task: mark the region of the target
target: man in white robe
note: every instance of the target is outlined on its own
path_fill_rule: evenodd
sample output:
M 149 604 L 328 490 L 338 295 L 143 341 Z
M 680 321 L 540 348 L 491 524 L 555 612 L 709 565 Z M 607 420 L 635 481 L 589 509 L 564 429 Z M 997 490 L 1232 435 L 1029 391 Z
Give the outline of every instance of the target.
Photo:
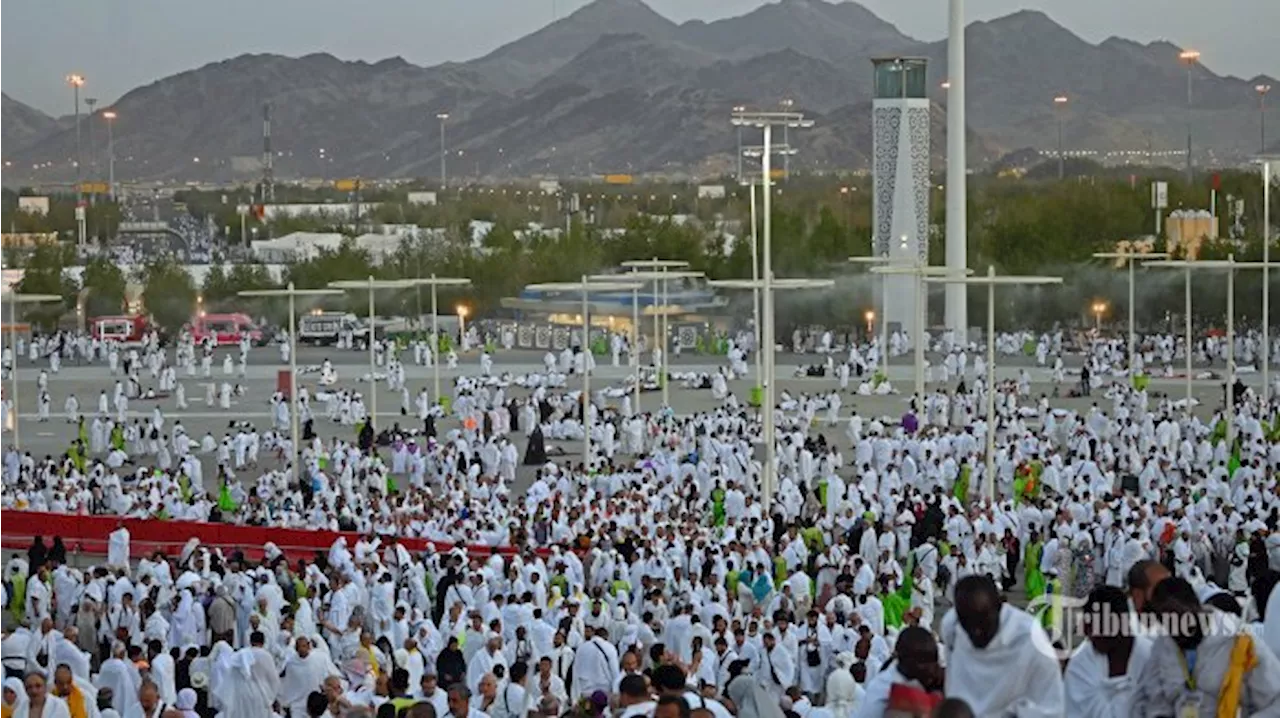
M 177 693 L 175 682 L 176 678 L 176 668 L 174 660 L 171 655 L 164 651 L 164 644 L 159 640 L 153 640 L 148 643 L 149 662 L 151 678 L 158 686 L 161 700 L 165 703 L 171 705 L 176 701 Z
M 107 565 L 112 568 L 122 568 L 129 571 L 130 532 L 121 522 L 116 529 L 109 534 Z
M 595 629 L 591 638 L 582 642 L 577 648 L 573 662 L 571 699 L 575 701 L 598 690 L 609 692 L 620 670 L 618 650 L 610 643 L 605 629 Z
M 278 696 L 280 703 L 288 709 L 291 716 L 306 715 L 306 701 L 311 692 L 319 690 L 327 676 L 342 676 L 327 653 L 312 650 L 311 642 L 306 636 L 300 636 L 295 642 L 295 650 L 285 660 L 280 682 Z
M 137 703 L 138 691 L 141 684 L 141 677 L 135 665 L 127 660 L 127 647 L 123 642 L 117 641 L 112 646 L 112 653 L 110 658 L 102 663 L 94 684 L 99 690 L 105 688 L 110 689 L 112 696 L 111 707 L 123 716 Z
M 1069 660 L 1064 676 L 1064 690 L 1067 715 L 1082 718 L 1120 718 L 1135 714 L 1135 702 L 1138 689 L 1137 681 L 1150 656 L 1152 645 L 1150 638 L 1127 631 L 1107 631 L 1104 625 L 1088 625 L 1089 639 Z M 1086 616 L 1110 615 L 1125 621 L 1131 613 L 1127 595 L 1119 588 L 1103 585 L 1091 593 L 1084 607 Z
M 1000 591 L 989 576 L 971 575 L 958 580 L 955 589 L 955 605 L 943 619 L 940 632 L 943 644 L 949 647 L 946 687 L 947 696 L 965 700 L 977 716 L 999 716 L 1003 715 L 1061 717 L 1065 715 L 1063 684 L 1059 664 L 1054 654 L 1044 648 L 1052 644 L 1034 617 L 1022 610 L 1002 602 Z
M 466 682 L 469 689 L 475 693 L 479 691 L 481 681 L 486 674 L 493 673 L 494 666 L 501 665 L 506 666 L 506 659 L 501 649 L 502 643 L 501 636 L 491 635 L 486 641 L 484 648 L 475 652 L 468 660 Z
M 1262 639 L 1242 630 L 1234 617 L 1200 603 L 1196 590 L 1189 581 L 1179 578 L 1169 578 L 1157 584 L 1152 593 L 1150 610 L 1159 616 L 1161 626 L 1189 627 L 1176 637 L 1164 633 L 1154 638 L 1150 656 L 1136 680 L 1137 692 L 1132 715 L 1146 716 L 1183 715 L 1186 704 L 1198 702 L 1199 715 L 1216 715 L 1228 675 L 1235 670 L 1235 653 L 1240 641 L 1251 641 L 1254 660 L 1238 677 L 1239 694 L 1237 707 L 1230 714 L 1256 717 L 1280 715 L 1280 661 Z

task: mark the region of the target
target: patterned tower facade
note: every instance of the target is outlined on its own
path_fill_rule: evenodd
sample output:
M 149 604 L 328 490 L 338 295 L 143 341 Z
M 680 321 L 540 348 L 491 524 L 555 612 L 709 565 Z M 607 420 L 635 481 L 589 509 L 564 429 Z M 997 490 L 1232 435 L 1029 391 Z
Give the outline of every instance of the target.
M 873 246 L 876 256 L 889 257 L 891 265 L 928 265 L 928 247 L 930 192 L 930 102 L 927 96 L 926 61 L 922 58 L 874 58 L 873 141 Z M 919 312 L 916 277 L 909 275 L 887 275 L 884 284 L 885 321 L 916 337 Z

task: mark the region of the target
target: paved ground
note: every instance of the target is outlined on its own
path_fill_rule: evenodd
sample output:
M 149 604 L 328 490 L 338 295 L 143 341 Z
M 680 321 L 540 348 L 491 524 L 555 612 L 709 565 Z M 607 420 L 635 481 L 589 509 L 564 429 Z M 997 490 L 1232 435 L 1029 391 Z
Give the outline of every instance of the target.
M 185 384 L 189 409 L 177 412 L 173 398 L 131 401 L 130 415 L 149 419 L 154 403 L 159 405 L 169 421 L 180 420 L 191 437 L 198 438 L 209 432 L 220 438 L 231 421 L 249 421 L 262 428 L 270 422 L 269 398 L 276 389 L 277 375 L 283 367 L 277 349 L 265 348 L 252 351 L 246 377 L 223 376 L 219 353 L 212 378 L 189 377 L 180 371 L 179 381 Z M 61 454 L 75 434 L 61 412 L 68 394 L 77 396 L 83 413 L 95 411 L 99 391 L 111 393 L 115 380 L 103 365 L 65 365 L 58 375 L 51 377 L 52 417 L 48 422 L 38 422 L 33 403 L 38 367 L 22 362 L 19 369 L 20 447 L 36 456 Z M 299 352 L 299 368 L 318 364 L 328 357 L 338 370 L 340 387 L 356 388 L 369 398 L 367 353 L 307 347 Z M 822 362 L 822 356 L 784 353 L 778 356 L 779 392 L 786 390 L 793 394 L 827 392 L 838 386 L 834 378 L 792 378 L 799 366 Z M 906 407 L 907 395 L 869 396 L 844 395 L 843 417 L 854 410 L 865 416 L 900 417 Z M 1033 394 L 1052 393 L 1049 371 L 1035 366 L 1030 358 L 1017 356 L 1004 358 L 996 370 L 1000 379 L 1015 378 L 1020 367 L 1028 367 L 1033 379 Z M 709 390 L 685 390 L 673 381 L 669 400 L 676 414 L 688 414 L 718 407 Z M 516 350 L 495 355 L 495 373 L 541 371 L 542 351 Z M 400 416 L 400 397 L 380 381 L 375 391 L 379 426 L 400 422 L 407 428 L 417 422 Z M 206 384 L 225 380 L 243 385 L 246 391 L 227 411 L 205 404 Z M 598 364 L 592 379 L 592 390 L 620 383 L 630 372 L 626 366 L 612 367 L 606 358 Z M 1221 403 L 1221 385 L 1211 381 L 1195 381 L 1194 391 L 1206 416 Z M 687 355 L 673 358 L 673 371 L 713 371 L 722 358 Z M 478 355 L 465 356 L 457 369 L 440 368 L 442 390 L 449 395 L 455 376 L 478 373 Z M 434 369 L 408 364 L 405 369 L 411 396 L 433 385 Z M 909 394 L 914 376 L 910 364 L 899 361 L 891 364 L 890 376 L 896 387 Z M 320 417 L 314 427 L 323 438 L 340 435 L 351 436 L 351 428 L 335 425 Z M 1183 396 L 1184 381 L 1155 379 L 1152 391 Z M 661 392 L 643 393 L 639 409 L 652 410 L 661 405 Z M 753 383 L 750 379 L 730 382 L 730 389 L 745 402 Z M 1090 399 L 1057 399 L 1053 405 L 1076 410 L 1088 409 Z M 560 444 L 570 456 L 581 455 L 581 441 Z M 305 374 L 299 379 L 314 392 L 318 374 Z M 507 395 L 524 396 L 528 393 L 512 385 Z M 581 378 L 571 376 L 569 388 L 581 388 Z M 530 478 L 523 474 L 515 489 L 519 491 Z M 211 481 L 217 472 L 206 466 L 205 476 Z M 14 440 L 6 425 L 5 446 Z M 1071 357 L 1067 366 L 1079 366 L 1079 358 Z M 5 395 L 10 397 L 12 386 L 6 381 Z M 265 469 L 275 465 L 266 455 Z M 440 428 L 448 430 L 453 425 L 446 421 Z M 843 427 L 832 432 L 842 437 Z

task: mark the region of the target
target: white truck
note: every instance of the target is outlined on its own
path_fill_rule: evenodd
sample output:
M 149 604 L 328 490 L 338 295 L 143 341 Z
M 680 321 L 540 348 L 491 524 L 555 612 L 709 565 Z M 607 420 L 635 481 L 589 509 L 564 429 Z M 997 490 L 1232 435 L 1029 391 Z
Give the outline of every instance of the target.
M 353 314 L 337 312 L 320 312 L 306 315 L 300 318 L 298 332 L 298 343 L 320 346 L 337 344 L 340 333 L 349 330 L 357 342 L 363 343 L 368 335 L 368 326 Z

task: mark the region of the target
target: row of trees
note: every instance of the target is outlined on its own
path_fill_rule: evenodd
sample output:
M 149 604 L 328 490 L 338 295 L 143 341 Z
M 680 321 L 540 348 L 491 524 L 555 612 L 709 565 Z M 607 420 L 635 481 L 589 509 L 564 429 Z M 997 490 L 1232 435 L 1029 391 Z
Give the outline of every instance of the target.
M 78 283 L 67 271 L 71 258 L 65 249 L 41 248 L 27 262 L 26 291 L 55 292 L 69 298 L 88 287 L 85 303 L 87 315 L 120 311 L 127 280 L 138 283 L 145 305 L 164 325 L 177 326 L 194 314 L 200 296 L 206 310 L 249 309 L 255 314 L 282 315 L 279 303 L 244 301 L 236 292 L 291 282 L 312 289 L 340 279 L 422 277 L 434 274 L 473 278 L 471 289 L 440 296 L 446 307 L 465 300 L 480 314 L 498 311 L 502 297 L 514 296 L 528 283 L 572 280 L 616 267 L 625 260 L 652 257 L 683 259 L 712 278 L 752 276 L 749 213 L 744 189 L 724 200 L 694 201 L 698 221 L 682 222 L 645 212 L 630 199 L 633 188 L 616 189 L 602 197 L 597 186 L 590 201 L 617 215 L 605 222 L 586 222 L 587 212 L 575 216 L 566 233 L 528 231 L 526 222 L 542 213 L 554 221 L 557 198 L 536 193 L 514 196 L 515 189 L 464 192 L 438 208 L 409 208 L 391 191 L 379 213 L 419 212 L 413 217 L 447 227 L 445 240 L 407 241 L 381 262 L 349 244 L 288 267 L 279 278 L 260 265 L 214 266 L 200 287 L 182 269 L 163 263 L 142 267 L 127 279 L 120 268 L 100 261 L 89 266 Z M 1000 321 L 1009 325 L 1043 325 L 1060 320 L 1091 319 L 1088 308 L 1099 299 L 1108 304 L 1107 318 L 1126 316 L 1126 276 L 1091 259 L 1093 252 L 1113 250 L 1117 240 L 1149 234 L 1155 223 L 1146 182 L 1115 176 L 1060 182 L 974 181 L 969 196 L 969 261 L 978 270 L 993 264 L 999 273 L 1053 273 L 1066 277 L 1065 288 L 1000 292 Z M 878 282 L 847 263 L 847 257 L 870 254 L 872 214 L 867 182 L 852 178 L 844 185 L 820 178 L 797 178 L 778 189 L 773 208 L 772 257 L 776 276 L 839 277 L 835 290 L 812 296 L 788 297 L 779 304 L 782 322 L 860 323 L 864 311 L 875 306 Z M 1224 174 L 1220 193 L 1245 198 L 1249 236 L 1242 245 L 1214 244 L 1205 249 L 1206 256 L 1260 260 L 1260 190 L 1255 174 Z M 1182 285 L 1175 273 L 1148 273 L 1142 277 L 1139 320 L 1153 326 L 1182 311 Z M 1194 309 L 1204 322 L 1220 322 L 1225 310 L 1225 281 L 1206 276 L 1196 281 Z M 414 315 L 427 308 L 426 291 L 380 292 L 376 303 L 379 313 Z M 1238 320 L 1256 319 L 1261 273 L 1241 272 L 1236 280 Z M 944 255 L 944 194 L 933 191 L 929 254 L 937 260 Z M 1199 206 L 1204 187 L 1170 183 L 1170 205 Z M 216 211 L 239 200 L 194 193 L 185 198 L 192 211 Z M 475 252 L 466 225 L 472 218 L 497 222 Z M 365 312 L 367 299 L 357 295 L 326 302 L 325 307 Z M 970 311 L 985 312 L 985 292 L 974 291 Z

